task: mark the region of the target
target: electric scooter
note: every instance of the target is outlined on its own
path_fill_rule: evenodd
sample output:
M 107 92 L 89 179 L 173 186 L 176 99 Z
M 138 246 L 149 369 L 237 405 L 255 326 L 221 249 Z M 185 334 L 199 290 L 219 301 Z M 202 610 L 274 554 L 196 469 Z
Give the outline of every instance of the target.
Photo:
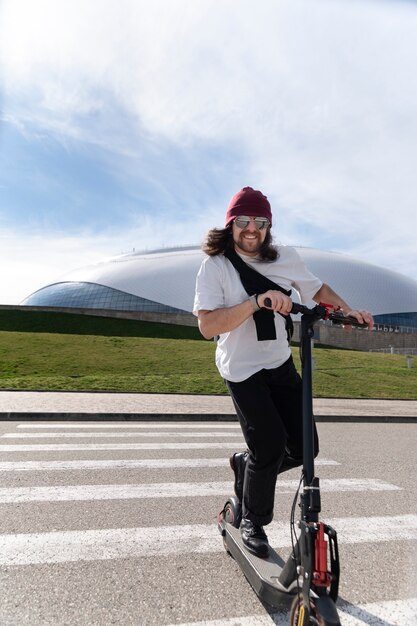
M 329 320 L 334 324 L 368 327 L 366 323 L 361 325 L 354 317 L 346 317 L 329 305 L 320 303 L 311 309 L 294 302 L 291 313 L 301 314 L 300 351 L 302 367 L 303 436 L 303 462 L 300 483 L 293 502 L 291 517 L 292 551 L 286 563 L 270 546 L 268 558 L 262 559 L 249 552 L 243 544 L 239 528 L 242 515 L 241 504 L 235 495 L 229 498 L 218 516 L 218 526 L 226 550 L 237 562 L 259 598 L 273 608 L 281 608 L 288 605 L 291 598 L 290 626 L 307 626 L 314 624 L 321 626 L 341 626 L 336 606 L 338 593 L 340 570 L 337 535 L 333 528 L 319 520 L 321 505 L 319 478 L 315 476 L 314 463 L 314 438 L 312 387 L 312 361 L 311 342 L 314 336 L 314 325 L 320 320 Z M 298 522 L 299 534 L 295 530 L 295 510 L 298 499 L 301 513 Z M 267 308 L 272 303 L 265 301 Z

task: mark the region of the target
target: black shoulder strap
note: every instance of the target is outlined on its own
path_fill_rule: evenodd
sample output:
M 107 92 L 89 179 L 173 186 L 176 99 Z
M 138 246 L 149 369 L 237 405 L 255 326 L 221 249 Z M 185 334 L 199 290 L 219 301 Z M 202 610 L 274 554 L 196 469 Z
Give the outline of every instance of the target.
M 244 288 L 249 295 L 263 293 L 270 289 L 279 291 L 290 297 L 292 290 L 287 290 L 269 279 L 244 262 L 234 249 L 226 249 L 224 254 L 232 264 L 240 276 Z M 258 341 L 276 339 L 276 332 L 274 320 L 274 312 L 266 308 L 262 308 L 253 315 L 256 326 Z M 290 315 L 284 316 L 286 327 L 288 342 L 291 342 L 293 331 L 293 323 Z

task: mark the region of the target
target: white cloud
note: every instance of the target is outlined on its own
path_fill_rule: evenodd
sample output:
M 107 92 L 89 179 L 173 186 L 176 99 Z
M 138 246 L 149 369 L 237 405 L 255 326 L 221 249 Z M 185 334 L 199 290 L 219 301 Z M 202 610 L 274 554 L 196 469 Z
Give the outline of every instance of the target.
M 99 262 L 106 258 L 134 251 L 138 252 L 160 247 L 171 247 L 175 245 L 200 245 L 207 229 L 205 218 L 216 220 L 216 209 L 195 220 L 185 221 L 179 215 L 177 221 L 154 220 L 151 215 L 142 217 L 127 231 L 122 230 L 99 236 L 88 232 L 66 235 L 61 232 L 46 232 L 42 234 L 24 234 L 3 228 L 0 237 L 0 267 L 4 268 L 0 277 L 0 304 L 18 304 L 29 295 L 49 283 L 58 282 L 68 273 L 78 268 Z
M 115 154 L 139 154 L 138 141 L 169 141 L 182 147 L 204 144 L 232 147 L 245 156 L 241 182 L 263 189 L 270 198 L 277 213 L 276 230 L 282 241 L 341 250 L 417 277 L 417 249 L 415 245 L 417 186 L 413 169 L 417 159 L 417 77 L 411 61 L 416 57 L 417 7 L 411 3 L 362 0 L 266 0 L 255 4 L 250 0 L 152 1 L 72 0 L 3 0 L 1 37 L 6 99 L 14 103 L 16 119 L 28 126 L 33 119 L 38 127 L 112 149 Z M 145 228 L 149 247 L 174 241 L 184 233 L 167 217 L 166 229 Z M 190 180 L 190 193 L 198 204 L 200 188 Z M 123 114 L 130 130 L 134 119 L 137 133 L 123 134 Z M 224 208 L 205 214 L 219 224 Z M 113 128 L 114 106 L 122 120 Z M 133 245 L 141 247 L 140 227 Z M 102 126 L 94 123 L 95 116 L 103 118 Z
M 0 304 L 17 304 L 29 295 L 46 284 L 56 280 L 63 274 L 70 270 L 101 260 L 104 256 L 109 256 L 114 249 L 114 242 L 109 240 L 100 240 L 91 236 L 65 236 L 61 233 L 42 235 L 26 235 L 2 229 L 0 240 L 0 265 L 3 269 L 0 280 Z
M 384 129 L 386 106 L 398 108 L 407 98 L 414 103 L 416 80 L 405 64 L 415 50 L 414 36 L 417 14 L 413 7 L 406 8 L 397 2 L 394 9 L 387 3 L 322 0 L 266 0 L 255 9 L 250 1 L 224 0 L 220 3 L 210 0 L 196 2 L 156 0 L 151 4 L 136 0 L 112 1 L 68 2 L 61 0 L 3 0 L 2 33 L 5 83 L 9 93 L 28 90 L 39 106 L 34 110 L 76 124 L 78 115 L 102 111 L 109 93 L 128 112 L 135 114 L 147 131 L 181 141 L 188 138 L 240 137 L 251 145 L 257 136 L 268 154 L 277 152 L 277 131 L 282 139 L 296 133 L 301 137 L 320 139 L 324 127 L 333 139 L 356 125 L 360 114 L 366 128 Z M 408 82 L 408 90 L 400 92 L 394 88 Z M 374 106 L 381 96 L 383 109 L 376 111 Z

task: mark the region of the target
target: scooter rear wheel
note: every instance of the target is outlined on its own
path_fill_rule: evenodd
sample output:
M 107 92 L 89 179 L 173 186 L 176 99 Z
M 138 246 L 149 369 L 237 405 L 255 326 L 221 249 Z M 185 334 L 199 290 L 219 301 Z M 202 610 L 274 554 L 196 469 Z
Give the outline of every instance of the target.
M 222 516 L 225 522 L 235 527 L 235 528 L 239 528 L 241 519 L 241 504 L 235 496 L 231 496 L 226 502 L 220 515 Z M 225 548 L 227 552 L 231 555 L 225 536 L 225 531 L 221 534 L 223 534 L 223 543 Z
M 227 500 L 223 509 L 223 516 L 225 521 L 235 527 L 235 528 L 239 528 L 241 520 L 241 504 L 234 495 Z
M 323 626 L 341 626 L 334 601 L 328 596 L 322 596 L 318 598 L 310 598 L 310 617 L 308 625 Z M 301 594 L 298 594 L 294 599 L 291 607 L 290 616 L 290 626 L 304 626 L 304 612 L 303 599 Z

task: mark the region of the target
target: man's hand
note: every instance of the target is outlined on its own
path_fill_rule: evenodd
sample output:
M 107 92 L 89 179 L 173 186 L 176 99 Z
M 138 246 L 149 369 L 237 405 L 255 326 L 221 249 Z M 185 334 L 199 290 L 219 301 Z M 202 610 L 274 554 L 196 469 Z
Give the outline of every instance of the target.
M 276 312 L 284 315 L 288 315 L 292 308 L 293 303 L 290 297 L 287 296 L 279 291 L 273 290 L 269 290 L 262 294 L 258 294 L 257 298 L 258 306 L 268 308 Z M 269 298 L 271 302 L 270 306 L 265 307 L 265 300 Z
M 346 313 L 343 313 L 356 319 L 357 319 L 359 323 L 366 323 L 368 326 L 368 330 L 372 330 L 374 326 L 374 322 L 373 317 L 371 313 L 365 310 L 351 310 Z
M 317 303 L 324 302 L 333 305 L 336 311 L 340 310 L 343 315 L 347 316 L 351 316 L 357 319 L 359 323 L 364 323 L 368 324 L 369 331 L 373 329 L 374 325 L 372 314 L 365 310 L 354 310 L 327 284 L 323 282 L 322 286 L 312 299 Z M 345 325 L 344 328 L 349 331 L 353 328 L 349 325 Z

